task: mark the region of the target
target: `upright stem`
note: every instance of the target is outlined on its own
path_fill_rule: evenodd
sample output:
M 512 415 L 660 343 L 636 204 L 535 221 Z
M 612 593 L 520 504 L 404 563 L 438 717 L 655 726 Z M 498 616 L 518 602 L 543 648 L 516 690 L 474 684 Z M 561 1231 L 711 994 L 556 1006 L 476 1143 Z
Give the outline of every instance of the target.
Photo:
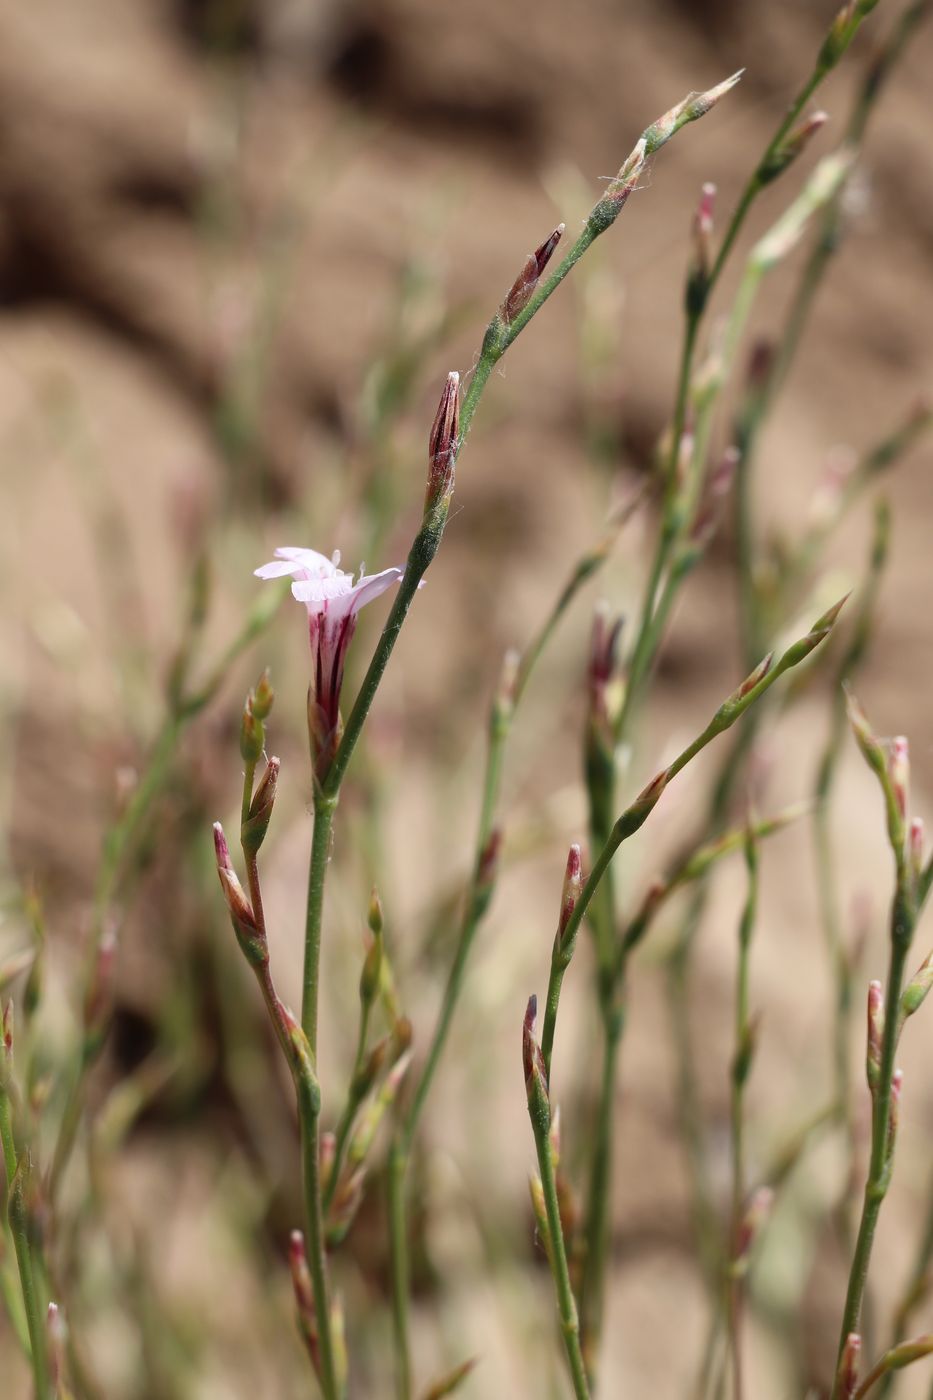
M 395 1400 L 410 1400 L 412 1387 L 408 1321 L 408 1305 L 410 1288 L 407 1231 L 406 1193 L 407 1157 L 401 1144 L 396 1137 L 390 1150 L 388 1166 L 388 1184 L 390 1251 L 392 1274 L 392 1299 L 395 1364 Z
M 28 1333 L 36 1400 L 51 1400 L 50 1377 L 48 1366 L 45 1311 L 37 1283 L 35 1265 L 22 1184 L 16 1180 L 17 1164 L 10 1097 L 5 1086 L 0 1083 L 0 1139 L 6 1178 L 7 1213 L 16 1257 Z
M 319 1345 L 322 1389 L 326 1400 L 340 1400 L 341 1391 L 336 1372 L 325 1262 L 325 1246 L 319 1170 L 320 1154 L 319 1133 L 320 1109 L 298 1083 L 302 1165 L 307 1231 L 307 1257 L 312 1284 Z
M 889 1128 L 895 1053 L 899 1031 L 899 1008 L 902 985 L 915 917 L 915 910 L 900 881 L 892 913 L 891 948 L 885 1002 L 885 1020 L 878 1082 L 873 1101 L 871 1154 L 860 1223 L 850 1274 L 840 1333 L 837 1362 L 849 1333 L 857 1332 L 875 1233 L 882 1203 L 886 1194 L 891 1176 L 890 1135 Z M 834 1382 L 831 1400 L 838 1400 L 838 1376 Z
M 549 1136 L 550 1116 L 546 1090 L 540 1078 L 536 1076 L 534 1086 L 529 1092 L 529 1110 L 534 1136 L 548 1227 L 549 1260 L 554 1281 L 564 1343 L 576 1400 L 589 1400 L 590 1394 L 580 1342 L 578 1315 L 570 1279 Z
M 306 916 L 302 1011 L 302 1026 L 315 1058 L 317 1054 L 319 972 L 324 893 L 327 869 L 330 856 L 333 823 L 338 799 L 319 793 L 315 800 L 313 829 L 309 871 Z

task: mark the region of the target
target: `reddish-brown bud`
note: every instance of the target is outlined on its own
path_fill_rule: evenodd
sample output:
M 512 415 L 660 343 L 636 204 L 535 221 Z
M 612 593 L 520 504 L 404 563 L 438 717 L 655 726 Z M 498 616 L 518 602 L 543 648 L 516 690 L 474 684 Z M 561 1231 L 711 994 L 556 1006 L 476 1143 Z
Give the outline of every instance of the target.
M 425 500 L 425 512 L 443 503 L 452 494 L 459 433 L 459 374 L 451 371 L 447 377 L 429 437 L 429 472 Z
M 716 193 L 716 185 L 708 182 L 702 186 L 700 197 L 694 217 L 692 231 L 692 275 L 707 279 L 712 263 L 713 212 Z
M 888 772 L 898 810 L 902 821 L 906 819 L 909 797 L 909 751 L 907 737 L 897 736 L 891 742 L 888 760 Z
M 542 1053 L 534 1034 L 537 1012 L 537 998 L 534 994 L 529 998 L 523 1022 L 522 1053 L 526 1090 L 530 1100 L 537 1087 L 547 1093 L 547 1077 Z
M 736 1233 L 734 1246 L 733 1267 L 740 1270 L 747 1266 L 748 1258 L 770 1215 L 773 1206 L 774 1192 L 770 1187 L 763 1186 L 754 1191 L 750 1197 Z
M 880 981 L 872 980 L 869 985 L 867 1005 L 867 1032 L 866 1077 L 873 1098 L 880 1082 L 880 1072 L 885 1018 L 883 990 Z
M 558 941 L 562 940 L 563 936 L 580 896 L 583 886 L 582 861 L 581 848 L 579 844 L 572 844 L 569 849 L 562 891 L 558 930 Z
M 509 326 L 515 318 L 527 305 L 535 291 L 539 280 L 554 252 L 566 227 L 562 222 L 533 253 L 528 255 L 522 269 L 502 304 L 499 313 L 504 325 Z

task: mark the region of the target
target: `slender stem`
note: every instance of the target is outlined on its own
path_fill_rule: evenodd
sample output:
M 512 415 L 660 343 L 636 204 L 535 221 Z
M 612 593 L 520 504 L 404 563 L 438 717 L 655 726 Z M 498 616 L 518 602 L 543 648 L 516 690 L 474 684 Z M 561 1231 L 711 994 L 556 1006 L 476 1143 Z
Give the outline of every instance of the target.
M 837 1357 L 841 1355 L 847 1336 L 857 1330 L 875 1233 L 882 1203 L 886 1194 L 891 1173 L 890 1115 L 895 1052 L 899 1030 L 899 1003 L 915 914 L 900 878 L 892 912 L 891 948 L 885 1002 L 885 1018 L 878 1083 L 873 1098 L 871 1155 L 860 1223 L 850 1274 L 843 1314 Z M 831 1400 L 838 1400 L 838 1376 L 834 1383 Z
M 747 1188 L 745 1153 L 744 1094 L 753 1056 L 752 1029 L 749 1018 L 749 976 L 750 950 L 757 905 L 757 852 L 750 828 L 746 838 L 745 854 L 748 873 L 748 893 L 740 921 L 735 1003 L 735 1043 L 730 1102 L 732 1160 L 732 1202 L 731 1219 L 733 1264 L 728 1282 L 730 1335 L 733 1371 L 733 1400 L 741 1400 L 744 1394 L 742 1356 L 742 1318 L 744 1299 L 744 1280 L 740 1271 L 741 1261 L 735 1256 L 741 1235 Z
M 407 1156 L 397 1137 L 393 1142 L 390 1152 L 387 1177 L 389 1205 L 388 1209 L 392 1276 L 392 1298 L 395 1369 L 395 1400 L 410 1400 L 412 1388 L 408 1322 L 408 1303 L 410 1291 L 406 1197 Z
M 29 1341 L 29 1347 L 37 1400 L 51 1400 L 44 1305 L 40 1299 L 36 1276 L 36 1268 L 22 1183 L 17 1180 L 17 1163 L 10 1096 L 5 1085 L 0 1084 L 0 1138 L 6 1177 L 7 1214 L 16 1258 Z
M 323 1198 L 322 1209 L 326 1218 L 336 1190 L 351 1130 L 361 1101 L 356 1089 L 358 1078 L 364 1064 L 371 1003 L 362 1001 L 357 1044 L 347 1101 L 341 1114 L 335 1134 L 334 1156 Z
M 588 1187 L 587 1208 L 584 1227 L 585 1249 L 580 1294 L 582 1345 L 589 1383 L 595 1385 L 598 1351 L 604 1311 L 606 1273 L 609 1250 L 610 1214 L 614 1133 L 614 1108 L 619 1046 L 623 1027 L 621 1016 L 617 1013 L 602 1016 L 603 1055 L 599 1097 Z
M 498 724 L 494 716 L 491 724 L 476 845 L 474 868 L 466 898 L 457 946 L 424 1065 L 402 1127 L 403 1160 L 409 1156 L 415 1132 L 442 1055 L 462 987 L 465 969 L 477 931 L 488 906 L 491 891 L 484 883 L 484 856 L 492 836 L 501 783 L 504 749 L 509 730 L 509 720 Z
M 913 1311 L 929 1290 L 930 1265 L 933 1260 L 933 1186 L 931 1186 L 925 1222 L 908 1283 L 895 1311 L 891 1329 L 890 1349 L 903 1339 L 907 1331 Z M 877 1400 L 884 1400 L 895 1384 L 896 1372 L 890 1370 L 882 1377 Z
M 336 1372 L 325 1263 L 325 1247 L 320 1183 L 319 1106 L 299 1082 L 301 1149 L 307 1232 L 307 1255 L 312 1284 L 320 1353 L 321 1385 L 326 1400 L 339 1400 L 341 1391 Z
M 324 892 L 328 864 L 330 857 L 333 823 L 338 799 L 319 793 L 315 800 L 313 829 L 309 869 L 305 932 L 305 944 L 302 1009 L 302 1025 L 313 1055 L 317 1054 L 319 974 Z
M 578 1315 L 570 1278 L 560 1213 L 554 1167 L 549 1137 L 550 1115 L 546 1091 L 540 1077 L 536 1075 L 529 1093 L 529 1111 L 535 1143 L 548 1227 L 548 1257 L 555 1286 L 563 1338 L 576 1400 L 589 1400 L 590 1394 L 580 1342 Z

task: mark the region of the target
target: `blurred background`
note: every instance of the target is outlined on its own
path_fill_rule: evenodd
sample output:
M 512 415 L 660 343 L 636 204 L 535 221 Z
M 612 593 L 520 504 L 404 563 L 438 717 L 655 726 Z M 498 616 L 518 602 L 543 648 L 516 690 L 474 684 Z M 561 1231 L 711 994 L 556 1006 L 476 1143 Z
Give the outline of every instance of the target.
M 746 67 L 739 89 L 664 149 L 621 218 L 510 351 L 487 392 L 460 467 L 448 535 L 399 643 L 341 809 L 327 904 L 321 1068 L 331 1121 L 350 1072 L 369 886 L 379 884 L 402 1002 L 425 1044 L 451 953 L 456 893 L 470 862 L 486 716 L 505 647 L 527 643 L 573 563 L 601 534 L 611 502 L 637 488 L 672 412 L 690 224 L 702 182 L 715 181 L 724 217 L 814 58 L 835 0 L 586 0 L 583 4 L 324 0 L 1 0 L 0 14 L 0 532 L 4 954 L 38 927 L 45 942 L 43 1008 L 30 1032 L 39 1069 L 67 1067 L 78 1030 L 80 976 L 105 830 L 132 798 L 159 734 L 192 594 L 210 577 L 209 614 L 189 662 L 206 682 L 263 588 L 250 574 L 281 543 L 342 550 L 345 569 L 401 564 L 421 512 L 428 429 L 446 371 L 470 372 L 485 326 L 526 256 L 561 219 L 573 232 L 646 125 L 680 98 Z M 284 1246 L 300 1211 L 291 1092 L 216 892 L 209 823 L 239 811 L 239 717 L 246 689 L 269 664 L 278 696 L 269 734 L 284 770 L 263 868 L 274 967 L 285 1000 L 298 1003 L 310 794 L 304 716 L 308 648 L 302 611 L 292 602 L 219 675 L 208 702 L 175 743 L 117 903 L 121 934 L 113 1031 L 87 1091 L 99 1152 L 83 1132 L 64 1195 L 78 1205 L 63 1251 L 79 1287 L 68 1307 L 89 1397 L 305 1396 L 310 1383 L 292 1317 Z M 649 508 L 626 528 L 609 564 L 567 615 L 536 677 L 509 756 L 503 808 L 513 845 L 424 1124 L 416 1169 L 414 1355 L 421 1383 L 471 1354 L 481 1357 L 464 1396 L 563 1395 L 550 1278 L 534 1237 L 526 1180 L 534 1159 L 519 1062 L 519 1024 L 528 992 L 544 989 L 567 842 L 586 829 L 579 768 L 591 603 L 636 606 L 655 521 Z M 794 537 L 839 444 L 863 452 L 901 420 L 933 380 L 933 144 L 929 92 L 933 23 L 913 38 L 876 113 L 847 208 L 847 232 L 760 455 L 755 501 L 764 533 Z M 699 1366 L 709 1307 L 695 1255 L 662 964 L 664 919 L 633 967 L 620 1096 L 604 1394 L 687 1396 Z M 817 914 L 811 837 L 805 820 L 765 844 L 751 997 L 764 1016 L 749 1097 L 751 1154 L 760 1167 L 828 1097 L 831 981 Z M 756 1276 L 748 1381 L 755 1397 L 801 1395 L 828 1374 L 848 1265 L 827 1222 L 843 1164 L 830 1134 L 794 1173 Z M 860 695 L 879 733 L 910 736 L 917 811 L 928 814 L 933 478 L 926 439 L 887 476 L 894 540 Z M 726 528 L 691 581 L 671 630 L 622 788 L 630 795 L 698 730 L 740 677 L 730 531 Z M 722 866 L 697 948 L 692 1023 L 713 1190 L 726 1199 L 734 934 L 745 889 L 740 860 Z M 928 1210 L 933 1033 L 920 1016 L 905 1039 L 901 1150 L 876 1249 L 878 1340 L 906 1280 Z M 890 871 L 878 794 L 850 745 L 834 817 L 845 919 L 865 928 L 860 985 L 883 972 Z M 334 1267 L 348 1315 L 355 1397 L 392 1394 L 379 1149 L 365 1203 Z M 582 941 L 567 986 L 555 1062 L 569 1172 L 596 1093 L 590 950 Z M 759 805 L 768 812 L 810 795 L 828 718 L 824 677 L 761 743 Z M 902 6 L 883 0 L 818 100 L 832 119 L 791 175 L 765 192 L 745 232 L 748 245 L 786 205 L 803 172 L 841 136 L 860 72 Z M 623 865 L 623 889 L 632 899 L 692 828 L 714 767 L 702 761 L 669 791 Z M 858 509 L 836 537 L 804 622 L 862 575 L 871 511 Z M 0 1316 L 0 1392 L 25 1400 L 30 1386 L 11 1333 Z M 783 270 L 766 287 L 753 330 L 779 325 L 792 281 Z M 385 609 L 377 602 L 361 622 L 347 685 L 357 678 Z M 728 306 L 742 257 L 726 275 L 706 330 Z M 927 1395 L 929 1374 L 909 1374 L 901 1393 Z

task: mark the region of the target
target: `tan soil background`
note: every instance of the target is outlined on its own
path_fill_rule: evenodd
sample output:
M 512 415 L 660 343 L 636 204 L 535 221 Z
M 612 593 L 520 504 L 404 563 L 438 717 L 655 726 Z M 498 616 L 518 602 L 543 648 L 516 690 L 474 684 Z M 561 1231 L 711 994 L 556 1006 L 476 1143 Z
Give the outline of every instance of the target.
M 214 529 L 216 601 L 208 638 L 215 655 L 255 593 L 248 573 L 278 542 L 341 546 L 342 504 L 359 449 L 360 386 L 386 339 L 401 270 L 413 260 L 458 314 L 418 369 L 417 390 L 392 439 L 406 501 L 375 568 L 401 561 L 418 505 L 426 431 L 445 370 L 469 371 L 486 319 L 529 249 L 562 217 L 572 230 L 644 126 L 686 92 L 748 67 L 738 91 L 665 149 L 616 228 L 594 251 L 596 320 L 619 345 L 596 397 L 624 438 L 626 471 L 642 467 L 671 410 L 687 232 L 700 182 L 714 179 L 726 210 L 814 54 L 834 3 L 586 0 L 582 4 L 244 1 L 236 57 L 221 61 L 203 40 L 210 7 L 191 0 L 1 0 L 0 18 L 0 563 L 5 599 L 0 628 L 10 872 L 43 891 L 52 943 L 51 997 L 64 1030 L 103 823 L 153 731 L 195 541 Z M 427 1041 L 440 977 L 414 964 L 432 891 L 466 866 L 475 814 L 483 716 L 504 646 L 527 639 L 572 560 L 599 531 L 606 496 L 581 447 L 588 400 L 577 357 L 581 281 L 565 287 L 516 345 L 489 390 L 458 476 L 457 512 L 393 663 L 375 724 L 389 782 L 385 898 L 419 1044 Z M 467 1354 L 483 1358 L 464 1396 L 562 1395 L 548 1280 L 532 1247 L 525 1180 L 533 1158 L 518 1060 L 518 1026 L 527 993 L 545 982 L 565 839 L 580 831 L 578 690 L 588 622 L 585 601 L 562 629 L 533 690 L 510 763 L 505 806 L 523 822 L 556 792 L 560 840 L 508 873 L 477 948 L 463 1008 L 425 1127 L 430 1263 L 414 1309 L 416 1371 L 422 1382 Z M 933 23 L 911 45 L 870 129 L 857 211 L 760 458 L 761 518 L 791 531 L 806 509 L 833 444 L 870 445 L 933 383 Z M 162 1305 L 201 1354 L 193 1397 L 307 1394 L 277 1255 L 294 1216 L 263 1193 L 294 1202 L 286 1094 L 277 1091 L 263 1187 L 238 1159 L 241 1135 L 209 1072 L 189 1067 L 194 1088 L 169 1100 L 129 1141 L 105 1185 L 119 1245 L 153 1271 Z M 650 948 L 635 970 L 620 1097 L 612 1282 L 604 1364 L 607 1396 L 685 1396 L 696 1371 L 707 1311 L 693 1260 L 663 987 Z M 753 1001 L 765 1011 L 751 1094 L 753 1157 L 757 1164 L 828 1095 L 828 976 L 814 902 L 812 853 L 803 828 L 779 836 L 763 852 L 763 906 L 754 954 Z M 273 725 L 286 772 L 266 874 L 279 980 L 297 1002 L 309 794 L 301 730 L 305 657 L 300 618 L 288 606 L 189 737 L 180 785 L 211 819 L 237 806 L 236 716 L 244 687 L 269 660 L 281 699 Z M 933 458 L 926 442 L 889 478 L 895 531 L 877 638 L 860 691 L 879 732 L 910 735 L 918 810 L 929 817 Z M 820 1220 L 840 1167 L 830 1147 L 815 1153 L 763 1276 L 765 1296 L 752 1327 L 749 1395 L 788 1397 L 825 1378 L 844 1287 L 842 1264 Z M 699 726 L 737 678 L 727 539 L 692 580 L 663 657 L 630 790 Z M 186 893 L 170 815 L 127 920 L 118 991 L 123 1038 L 145 1033 L 168 1003 L 211 904 Z M 930 1188 L 933 1037 L 926 1014 L 905 1039 L 901 1153 L 875 1256 L 881 1319 L 905 1278 Z M 744 886 L 737 863 L 723 871 L 702 937 L 694 1025 L 718 1186 L 727 1187 L 727 1084 L 735 926 Z M 889 870 L 872 782 L 848 751 L 836 823 L 845 899 L 867 890 L 873 911 L 862 979 L 882 975 Z M 336 1087 L 350 1053 L 366 874 L 337 841 L 347 878 L 330 892 L 323 1064 Z M 384 1274 L 371 1211 L 362 1219 L 343 1283 L 359 1359 L 355 1395 L 387 1396 Z M 87 1329 L 102 1396 L 173 1395 L 170 1382 L 117 1305 Z M 250 448 L 232 468 L 215 431 L 223 372 L 274 301 Z M 555 1063 L 571 1141 L 597 1065 L 586 950 L 574 966 Z M 817 692 L 783 722 L 773 745 L 766 810 L 808 794 L 826 716 Z M 703 799 L 701 778 L 687 775 L 644 832 L 626 878 L 654 872 Z M 847 62 L 819 97 L 841 134 L 857 72 L 901 7 L 882 0 Z M 644 522 L 630 528 L 598 588 L 625 611 L 637 598 L 647 536 Z M 833 546 L 842 581 L 857 578 L 868 537 L 863 508 Z M 0 1321 L 0 1395 L 18 1400 L 29 1387 Z M 750 223 L 760 231 L 787 199 L 801 171 L 766 192 Z M 778 1326 L 802 1287 L 809 1316 L 790 1349 Z M 773 325 L 790 283 L 779 275 L 761 302 L 761 326 Z M 928 1394 L 926 1372 L 905 1378 L 898 1394 Z M 347 832 L 359 829 L 361 796 L 349 795 Z M 240 1232 L 215 1205 L 233 1192 Z M 218 920 L 215 947 L 235 961 Z M 933 1328 L 929 1304 L 913 1330 Z

